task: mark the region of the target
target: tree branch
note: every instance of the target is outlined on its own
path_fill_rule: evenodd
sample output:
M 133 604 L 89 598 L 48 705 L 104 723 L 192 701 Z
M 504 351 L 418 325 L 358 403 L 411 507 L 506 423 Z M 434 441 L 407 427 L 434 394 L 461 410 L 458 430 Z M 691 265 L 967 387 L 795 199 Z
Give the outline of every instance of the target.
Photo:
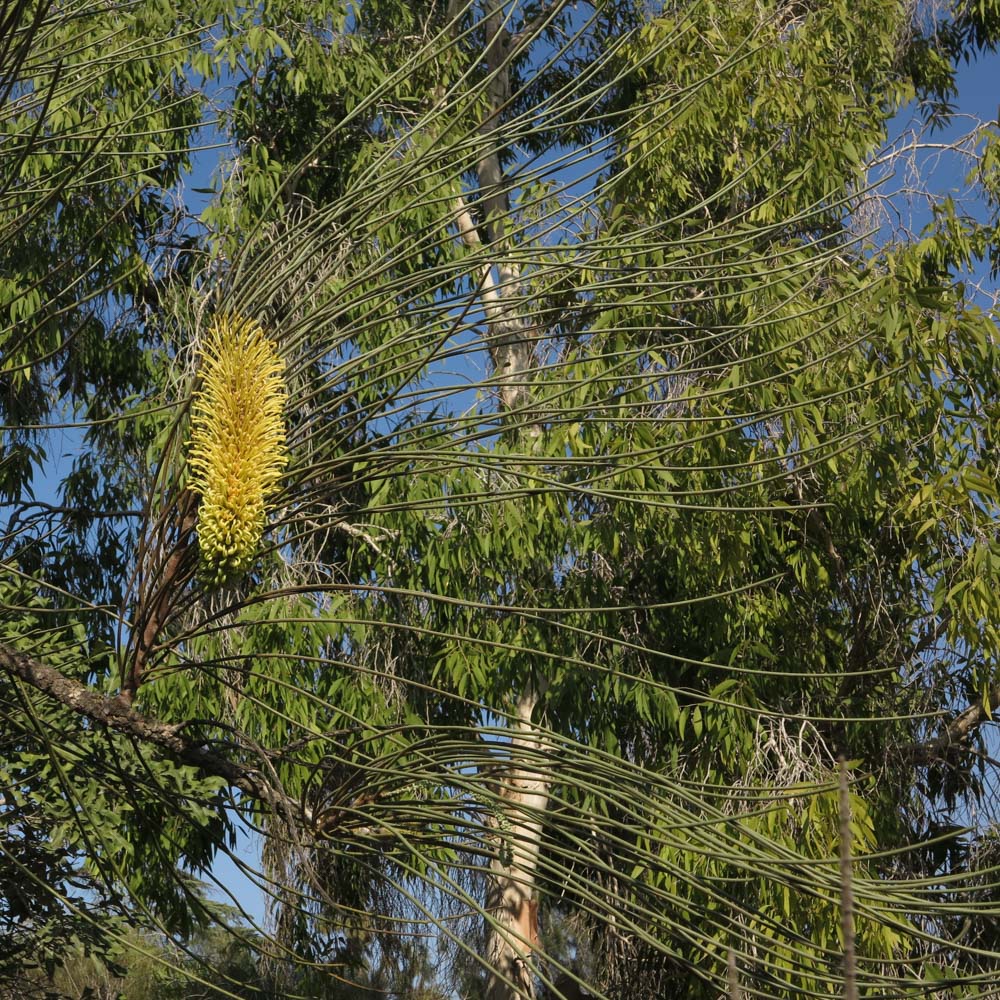
M 983 723 L 991 720 L 992 712 L 988 710 L 983 700 L 979 699 L 954 717 L 947 725 L 941 735 L 932 740 L 907 747 L 907 755 L 916 765 L 927 765 L 946 758 L 950 750 L 964 749 L 964 744 L 969 735 Z M 992 709 L 1000 700 L 1000 685 L 994 687 L 988 692 L 989 703 Z
M 222 778 L 228 785 L 286 815 L 304 815 L 308 822 L 311 818 L 302 804 L 288 796 L 254 769 L 231 761 L 184 735 L 185 723 L 167 723 L 149 718 L 134 709 L 121 697 L 107 697 L 64 675 L 57 670 L 0 642 L 0 670 L 19 679 L 79 715 L 153 747 L 181 763 L 194 767 L 206 775 Z

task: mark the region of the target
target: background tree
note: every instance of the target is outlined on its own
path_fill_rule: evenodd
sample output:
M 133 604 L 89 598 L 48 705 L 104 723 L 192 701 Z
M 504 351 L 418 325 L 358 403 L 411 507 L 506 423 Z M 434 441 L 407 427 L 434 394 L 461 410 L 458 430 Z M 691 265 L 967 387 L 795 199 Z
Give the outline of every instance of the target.
M 24 163 L 40 156 L 37 220 L 27 282 L 52 278 L 51 260 L 74 260 L 83 278 L 61 284 L 49 343 L 36 319 L 13 312 L 3 338 L 11 439 L 26 455 L 11 483 L 3 583 L 11 593 L 0 662 L 10 679 L 5 765 L 12 804 L 32 792 L 53 849 L 82 860 L 131 919 L 183 940 L 215 915 L 177 868 L 205 872 L 242 822 L 264 829 L 272 940 L 248 939 L 272 992 L 325 996 L 345 979 L 401 994 L 428 986 L 421 963 L 450 959 L 453 985 L 480 996 L 570 995 L 579 980 L 601 995 L 719 995 L 732 951 L 743 985 L 767 997 L 839 990 L 845 936 L 858 938 L 850 973 L 870 995 L 900 995 L 960 976 L 954 995 L 994 982 L 990 852 L 957 830 L 982 791 L 975 744 L 995 696 L 995 328 L 957 279 L 992 251 L 991 232 L 946 201 L 919 240 L 863 230 L 868 163 L 881 155 L 893 113 L 915 96 L 941 116 L 958 58 L 997 37 L 993 7 L 960 8 L 933 23 L 894 4 L 679 5 L 650 14 L 627 6 L 277 6 L 194 10 L 172 35 L 146 7 L 19 10 L 11 103 L 5 243 L 21 233 Z M 206 357 L 230 358 L 220 390 L 277 399 L 218 330 L 257 323 L 283 368 L 286 467 L 253 558 L 211 556 L 208 507 L 189 445 L 217 387 Z M 203 113 L 198 81 L 236 86 L 217 126 L 235 144 L 200 233 L 164 211 Z M 58 506 L 36 506 L 27 475 L 49 472 L 44 453 L 25 453 L 63 406 L 84 407 L 87 446 Z M 77 313 L 101 346 L 89 376 L 59 381 L 78 345 L 57 339 Z M 215 507 L 239 522 L 257 464 L 233 457 L 229 500 Z M 163 52 L 123 86 L 112 36 Z M 853 854 L 854 927 L 840 921 L 845 889 L 835 859 Z M 73 76 L 46 50 L 69 31 L 85 68 Z M 91 108 L 101 106 L 119 131 L 118 147 L 93 145 Z M 119 207 L 125 221 L 95 273 L 85 266 Z M 984 128 L 978 169 L 987 197 L 993 188 L 994 132 Z M 31 885 L 50 899 L 65 896 L 64 876 L 50 866 Z M 850 824 L 838 799 L 837 757 L 851 760 Z M 10 809 L 6 829 L 27 843 L 25 813 Z M 221 454 L 254 426 L 218 431 Z M 72 227 L 75 190 L 88 212 Z

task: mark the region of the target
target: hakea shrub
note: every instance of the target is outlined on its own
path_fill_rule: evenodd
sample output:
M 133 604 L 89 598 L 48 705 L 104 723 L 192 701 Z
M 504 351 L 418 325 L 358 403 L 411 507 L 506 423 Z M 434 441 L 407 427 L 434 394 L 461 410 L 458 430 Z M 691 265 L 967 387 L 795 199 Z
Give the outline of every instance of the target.
M 201 497 L 197 529 L 202 575 L 206 582 L 217 585 L 247 571 L 253 563 L 263 534 L 268 500 L 275 491 L 287 461 L 287 443 L 282 415 L 286 397 L 283 360 L 258 323 L 233 314 L 215 318 L 199 351 L 201 387 L 194 396 L 188 457 L 190 473 L 189 487 Z

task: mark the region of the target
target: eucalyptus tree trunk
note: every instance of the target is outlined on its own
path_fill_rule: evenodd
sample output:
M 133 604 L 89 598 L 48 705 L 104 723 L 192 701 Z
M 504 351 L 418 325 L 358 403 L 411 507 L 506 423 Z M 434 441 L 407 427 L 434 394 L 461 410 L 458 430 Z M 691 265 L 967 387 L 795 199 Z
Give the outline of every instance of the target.
M 482 145 L 477 165 L 479 202 L 483 217 L 483 230 L 490 259 L 484 267 L 481 286 L 488 327 L 487 340 L 492 366 L 497 379 L 501 407 L 509 412 L 522 410 L 531 400 L 527 382 L 534 363 L 533 330 L 524 313 L 520 267 L 513 254 L 509 232 L 510 198 L 503 182 L 499 143 L 503 130 L 503 113 L 510 99 L 510 66 L 516 52 L 530 40 L 532 32 L 528 27 L 513 37 L 507 27 L 502 3 L 490 0 L 486 20 L 485 68 L 488 75 L 487 94 L 489 111 L 479 128 Z M 479 242 L 478 234 L 467 217 L 459 224 L 465 243 Z
M 486 250 L 480 283 L 480 295 L 486 319 L 486 341 L 497 386 L 498 400 L 512 432 L 532 439 L 540 435 L 540 426 L 531 414 L 530 376 L 535 364 L 535 326 L 527 318 L 519 265 L 512 250 L 509 228 L 510 199 L 504 187 L 499 146 L 504 110 L 510 98 L 510 67 L 518 46 L 526 44 L 533 33 L 530 26 L 513 37 L 506 26 L 503 4 L 490 0 L 485 19 L 489 112 L 479 128 L 482 145 L 477 167 L 482 225 L 478 228 L 461 196 L 456 206 L 457 227 L 466 246 Z M 520 694 L 510 718 L 509 760 L 499 779 L 497 850 L 490 864 L 486 900 L 485 958 L 489 968 L 486 1000 L 510 1000 L 535 997 L 532 956 L 538 947 L 538 865 L 545 811 L 551 786 L 540 765 L 542 746 L 533 718 L 545 689 L 528 682 Z
M 499 797 L 505 827 L 498 835 L 499 849 L 491 862 L 487 900 L 486 958 L 490 969 L 486 1000 L 506 1000 L 513 997 L 535 997 L 532 955 L 539 945 L 537 874 L 544 816 L 548 804 L 550 785 L 542 766 L 543 750 L 532 716 L 542 694 L 530 687 L 520 696 L 511 724 L 510 763 L 500 782 Z

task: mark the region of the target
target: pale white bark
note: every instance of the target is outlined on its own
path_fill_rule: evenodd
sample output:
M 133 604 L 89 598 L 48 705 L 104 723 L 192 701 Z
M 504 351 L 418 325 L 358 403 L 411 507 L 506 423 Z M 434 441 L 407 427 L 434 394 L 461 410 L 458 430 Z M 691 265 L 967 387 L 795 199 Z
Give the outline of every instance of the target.
M 520 696 L 511 724 L 511 763 L 501 780 L 500 805 L 505 817 L 505 828 L 498 837 L 502 842 L 492 863 L 487 898 L 488 926 L 485 958 L 491 968 L 485 1000 L 506 1000 L 535 997 L 532 956 L 539 946 L 537 874 L 544 816 L 549 800 L 550 784 L 543 761 L 543 747 L 538 728 L 532 718 L 542 694 L 534 688 L 529 688 Z
M 525 407 L 531 401 L 527 381 L 534 364 L 534 356 L 531 332 L 523 316 L 523 302 L 520 295 L 520 269 L 516 263 L 508 259 L 483 264 L 480 273 L 479 297 L 487 319 L 487 339 L 492 365 L 499 382 L 499 393 L 502 406 L 508 412 Z M 455 220 L 463 243 L 470 248 L 482 247 L 482 242 L 464 197 L 457 195 L 455 202 Z
M 490 0 L 485 21 L 489 111 L 480 126 L 481 152 L 477 163 L 478 187 L 475 198 L 481 224 L 477 225 L 465 197 L 457 193 L 453 215 L 462 244 L 485 257 L 479 275 L 479 297 L 486 319 L 486 340 L 502 410 L 527 423 L 527 435 L 536 438 L 542 429 L 531 423 L 529 378 L 535 365 L 534 326 L 528 319 L 520 266 L 513 256 L 507 221 L 511 204 L 503 183 L 498 135 L 502 112 L 510 97 L 509 69 L 514 41 L 506 25 L 502 3 Z M 497 852 L 490 866 L 486 903 L 488 917 L 484 958 L 490 970 L 485 1000 L 512 1000 L 535 997 L 533 955 L 539 949 L 537 876 L 544 818 L 551 786 L 542 764 L 542 739 L 533 719 L 545 687 L 531 685 L 521 693 L 511 717 L 510 762 L 499 778 Z
M 479 295 L 486 314 L 486 339 L 502 408 L 508 412 L 524 410 L 531 400 L 527 383 L 535 363 L 533 344 L 534 328 L 525 315 L 520 265 L 512 256 L 507 224 L 510 204 L 503 182 L 498 136 L 502 112 L 510 97 L 509 72 L 511 53 L 520 45 L 507 28 L 502 4 L 493 0 L 485 18 L 488 112 L 478 128 L 483 143 L 477 164 L 478 186 L 476 197 L 484 241 L 463 196 L 458 193 L 455 203 L 455 220 L 462 242 L 471 249 L 483 250 L 489 258 L 481 267 Z M 537 436 L 538 429 L 530 428 L 531 436 Z

